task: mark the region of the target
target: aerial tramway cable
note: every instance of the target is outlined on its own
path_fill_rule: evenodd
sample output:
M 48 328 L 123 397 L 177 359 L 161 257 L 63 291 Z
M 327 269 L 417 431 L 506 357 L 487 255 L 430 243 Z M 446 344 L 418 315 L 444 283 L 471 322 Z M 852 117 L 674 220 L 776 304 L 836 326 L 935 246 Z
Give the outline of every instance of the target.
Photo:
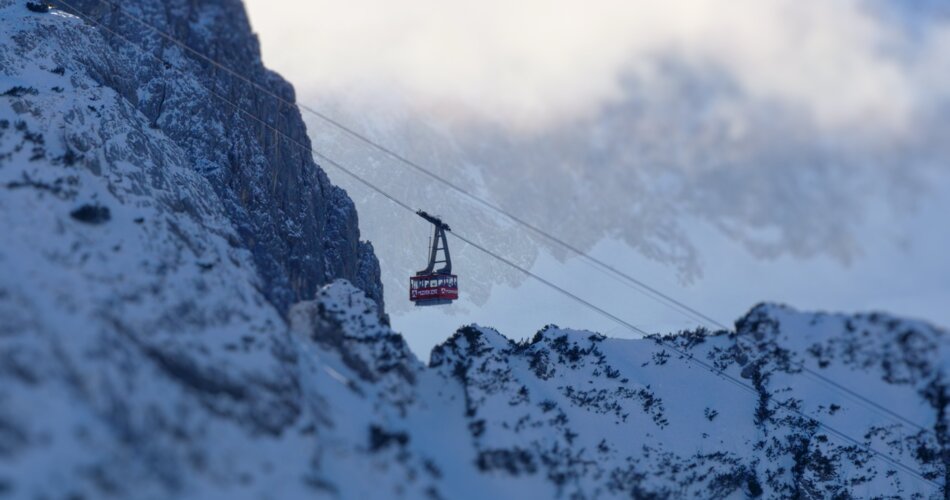
M 617 276 L 626 281 L 628 286 L 634 285 L 638 291 L 703 323 L 727 330 L 725 325 L 679 301 L 629 274 L 618 269 L 531 223 L 513 214 L 501 207 L 471 192 L 391 149 L 374 141 L 370 138 L 322 112 L 304 104 L 291 102 L 266 87 L 191 47 L 186 43 L 130 13 L 111 0 L 98 0 L 99 2 L 110 6 L 124 16 L 207 63 L 250 85 L 265 94 L 290 107 L 297 107 L 311 114 L 360 141 L 440 183 L 482 206 L 489 209 L 580 257 L 603 272 Z M 68 6 L 67 2 L 60 2 Z
M 606 262 L 582 250 L 545 230 L 456 184 L 418 163 L 381 144 L 322 112 L 304 104 L 290 102 L 266 87 L 248 78 L 242 74 L 194 49 L 172 35 L 127 12 L 119 5 L 110 0 L 97 0 L 112 7 L 121 14 L 189 53 L 253 87 L 284 105 L 300 108 L 362 142 L 462 195 L 476 203 L 504 217 L 580 257 L 603 273 L 617 277 L 629 287 L 709 327 L 730 330 L 728 326 Z M 830 379 L 824 375 L 806 366 L 802 366 L 802 370 L 822 382 L 869 406 L 879 412 L 924 432 L 934 432 L 908 418 Z M 743 339 L 737 337 L 736 342 L 742 350 Z
M 281 103 L 291 107 L 295 106 L 319 118 L 360 141 L 444 185 L 473 201 L 501 215 L 580 257 L 603 273 L 618 277 L 630 287 L 659 302 L 678 311 L 682 314 L 710 327 L 729 330 L 728 326 L 606 262 L 597 258 L 543 229 L 513 214 L 501 207 L 475 194 L 439 175 L 418 163 L 379 143 L 325 114 L 304 104 L 290 102 L 269 89 L 196 50 L 172 35 L 129 13 L 111 0 L 99 0 L 102 4 L 107 4 L 126 17 L 209 64 L 250 85 Z M 924 432 L 932 433 L 932 431 L 894 411 L 832 380 L 807 366 L 803 366 L 802 370 L 824 383 L 843 392 L 878 411 Z M 737 345 L 743 341 L 737 337 Z
M 200 84 L 214 97 L 223 101 L 241 113 L 342 172 L 406 210 L 415 213 L 415 209 L 309 146 L 287 135 L 219 93 Z M 463 236 L 456 233 L 457 238 L 489 256 L 498 260 L 621 325 L 643 335 L 648 335 L 646 331 L 607 311 Z M 801 410 L 792 406 L 781 405 L 784 409 L 816 424 L 831 434 L 851 443 L 913 476 L 938 488 L 945 488 L 940 483 L 928 478 L 915 469 L 880 451 L 823 422 L 817 417 L 805 415 Z M 180 41 L 130 14 L 126 13 L 117 5 L 108 0 L 98 0 L 112 6 L 123 14 L 201 58 L 281 101 L 286 101 L 264 87 L 196 51 Z M 736 377 L 697 358 L 659 337 L 654 336 L 653 340 L 680 355 L 685 362 L 694 364 L 754 395 L 758 394 L 755 389 L 749 386 Z M 85 14 L 65 0 L 56 0 L 82 18 L 135 47 L 142 52 L 165 64 L 171 64 L 166 60 L 144 49 L 132 40 Z M 490 206 L 520 224 L 530 228 L 569 249 L 623 276 L 627 275 L 542 231 L 496 207 Z M 723 325 L 674 299 L 643 284 L 646 288 L 673 303 L 678 304 L 710 322 L 726 329 Z M 362 139 L 383 151 L 389 150 L 366 139 Z M 839 385 L 834 385 L 862 399 L 866 399 Z M 414 167 L 414 162 L 403 159 L 404 163 Z M 454 189 L 461 189 L 448 182 L 443 181 Z M 868 399 L 875 407 L 884 408 Z M 928 431 L 908 420 L 907 422 L 922 429 Z M 634 278 L 629 277 L 633 282 L 642 283 Z M 391 152 L 396 158 L 401 159 L 397 154 Z M 468 197 L 478 198 L 465 192 Z

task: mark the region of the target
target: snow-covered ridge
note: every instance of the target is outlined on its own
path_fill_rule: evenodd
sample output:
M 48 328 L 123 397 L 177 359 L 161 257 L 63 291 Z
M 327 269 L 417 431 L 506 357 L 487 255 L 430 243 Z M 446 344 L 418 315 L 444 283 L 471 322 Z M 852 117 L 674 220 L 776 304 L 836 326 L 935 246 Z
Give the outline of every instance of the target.
M 448 378 L 453 376 L 463 384 L 468 421 L 479 467 L 493 474 L 544 477 L 554 485 L 553 494 L 592 496 L 645 496 L 649 494 L 707 497 L 740 496 L 866 496 L 888 492 L 900 496 L 942 496 L 940 489 L 874 457 L 864 446 L 871 446 L 942 485 L 947 473 L 945 424 L 948 389 L 944 376 L 948 340 L 945 333 L 920 322 L 906 321 L 877 314 L 852 316 L 799 313 L 779 306 L 761 305 L 737 322 L 737 333 L 686 332 L 668 337 L 633 341 L 606 339 L 598 334 L 547 327 L 525 344 L 512 343 L 492 330 L 467 327 L 433 351 L 431 366 Z M 922 426 L 923 430 L 902 423 L 853 397 L 822 384 L 801 370 L 805 365 L 872 400 L 887 402 L 901 415 Z M 751 395 L 687 359 L 701 359 L 754 387 L 758 395 Z M 858 440 L 858 447 L 817 425 L 817 420 Z

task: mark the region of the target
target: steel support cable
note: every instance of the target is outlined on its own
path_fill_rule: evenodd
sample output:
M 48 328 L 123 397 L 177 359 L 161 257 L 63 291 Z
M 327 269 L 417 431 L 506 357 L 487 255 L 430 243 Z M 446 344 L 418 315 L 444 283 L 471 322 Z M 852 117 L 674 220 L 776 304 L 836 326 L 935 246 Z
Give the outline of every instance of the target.
M 437 174 L 416 162 L 373 140 L 350 127 L 315 109 L 304 104 L 290 102 L 264 86 L 223 64 L 205 55 L 174 36 L 127 12 L 119 5 L 110 0 L 97 0 L 112 7 L 121 14 L 166 40 L 184 49 L 189 53 L 255 88 L 265 94 L 291 107 L 298 107 L 343 131 L 347 134 L 446 186 L 475 202 L 507 218 L 580 257 L 602 271 L 619 277 L 636 287 L 638 291 L 669 307 L 677 310 L 702 324 L 724 330 L 730 330 L 726 325 L 602 260 L 597 258 L 550 233 L 494 204 Z M 847 394 L 877 411 L 926 433 L 933 433 L 929 429 L 850 389 L 803 365 L 802 370 L 838 390 Z M 77 10 L 66 2 L 62 2 L 73 10 Z M 737 344 L 741 343 L 737 336 Z M 744 351 L 745 346 L 739 345 Z
M 623 278 L 629 285 L 633 284 L 641 292 L 670 307 L 677 309 L 696 320 L 726 330 L 730 328 L 665 293 L 597 258 L 535 225 L 490 202 L 391 149 L 374 141 L 365 135 L 320 111 L 304 104 L 289 101 L 268 88 L 193 48 L 176 37 L 128 12 L 112 0 L 97 0 L 101 3 L 108 5 L 124 16 L 207 63 L 252 86 L 263 93 L 290 107 L 297 107 L 317 117 L 362 142 L 459 193 L 467 198 L 528 229 L 547 240 L 567 250 L 604 271 Z M 77 10 L 65 2 L 60 2 L 74 10 Z
M 227 98 L 201 84 L 200 85 L 212 95 L 287 140 L 322 160 L 408 211 L 415 214 L 415 209 L 326 156 L 314 150 L 309 146 L 287 135 Z M 492 257 L 531 277 L 613 321 L 643 335 L 649 335 L 645 331 L 541 277 L 536 274 L 458 234 L 453 233 L 457 238 Z M 830 433 L 861 448 L 913 476 L 938 488 L 944 488 L 942 485 L 926 477 L 922 473 L 892 457 L 879 451 L 822 422 L 819 418 L 806 415 L 795 407 L 780 406 L 806 420 L 813 422 Z M 688 363 L 695 363 L 711 373 L 724 379 L 755 396 L 759 393 L 735 377 L 689 354 L 659 337 L 654 337 L 653 340 L 677 353 Z M 80 17 L 128 43 L 143 53 L 165 64 L 171 64 L 162 58 L 145 50 L 132 40 L 86 15 L 65 0 L 57 0 L 62 4 L 70 8 Z M 108 0 L 99 1 L 111 4 Z
M 553 243 L 569 251 L 608 274 L 622 278 L 629 285 L 634 285 L 638 291 L 669 307 L 676 309 L 682 314 L 710 327 L 729 330 L 728 326 L 606 262 L 597 258 L 543 229 L 519 217 L 441 176 L 420 164 L 377 142 L 322 112 L 304 104 L 291 102 L 266 87 L 191 47 L 174 36 L 128 12 L 111 0 L 97 0 L 110 6 L 124 16 L 207 63 L 252 86 L 263 93 L 291 107 L 298 107 L 328 123 L 360 141 L 444 185 L 473 201 L 503 216 Z M 803 365 L 802 370 L 832 387 L 843 392 L 879 412 L 926 433 L 934 433 L 925 427 Z M 737 344 L 741 343 L 737 336 Z M 745 346 L 739 345 L 743 351 Z

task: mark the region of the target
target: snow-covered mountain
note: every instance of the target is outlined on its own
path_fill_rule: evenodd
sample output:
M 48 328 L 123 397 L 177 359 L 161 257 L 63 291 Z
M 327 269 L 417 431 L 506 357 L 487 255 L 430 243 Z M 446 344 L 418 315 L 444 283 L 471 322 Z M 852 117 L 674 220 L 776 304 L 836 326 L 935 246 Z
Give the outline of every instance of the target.
M 33 12 L 21 0 L 0 1 L 0 498 L 347 498 L 876 497 L 945 498 L 950 463 L 947 333 L 926 324 L 877 314 L 853 316 L 800 313 L 780 306 L 760 305 L 736 323 L 735 332 L 690 332 L 639 340 L 610 340 L 595 333 L 546 327 L 529 342 L 515 343 L 487 327 L 463 327 L 433 351 L 427 367 L 386 323 L 378 267 L 371 245 L 359 241 L 355 207 L 300 150 L 212 94 L 217 93 L 302 142 L 308 141 L 299 114 L 203 63 L 94 0 L 69 2 L 103 27 L 63 11 Z M 146 0 L 121 6 L 293 101 L 291 86 L 263 68 L 240 1 Z M 887 406 L 913 425 L 819 380 L 814 372 Z

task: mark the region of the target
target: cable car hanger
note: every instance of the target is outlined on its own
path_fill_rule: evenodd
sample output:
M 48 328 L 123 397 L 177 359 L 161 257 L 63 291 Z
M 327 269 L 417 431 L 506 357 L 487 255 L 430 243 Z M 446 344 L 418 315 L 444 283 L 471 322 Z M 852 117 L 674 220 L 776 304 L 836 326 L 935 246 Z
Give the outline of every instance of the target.
M 426 268 L 410 278 L 410 300 L 418 306 L 441 305 L 447 305 L 458 299 L 458 281 L 457 276 L 452 274 L 452 263 L 446 233 L 451 231 L 450 226 L 437 217 L 429 214 L 419 209 L 416 214 L 430 223 L 434 225 L 434 234 L 431 240 L 428 264 Z M 435 269 L 437 264 L 444 264 L 439 270 Z

